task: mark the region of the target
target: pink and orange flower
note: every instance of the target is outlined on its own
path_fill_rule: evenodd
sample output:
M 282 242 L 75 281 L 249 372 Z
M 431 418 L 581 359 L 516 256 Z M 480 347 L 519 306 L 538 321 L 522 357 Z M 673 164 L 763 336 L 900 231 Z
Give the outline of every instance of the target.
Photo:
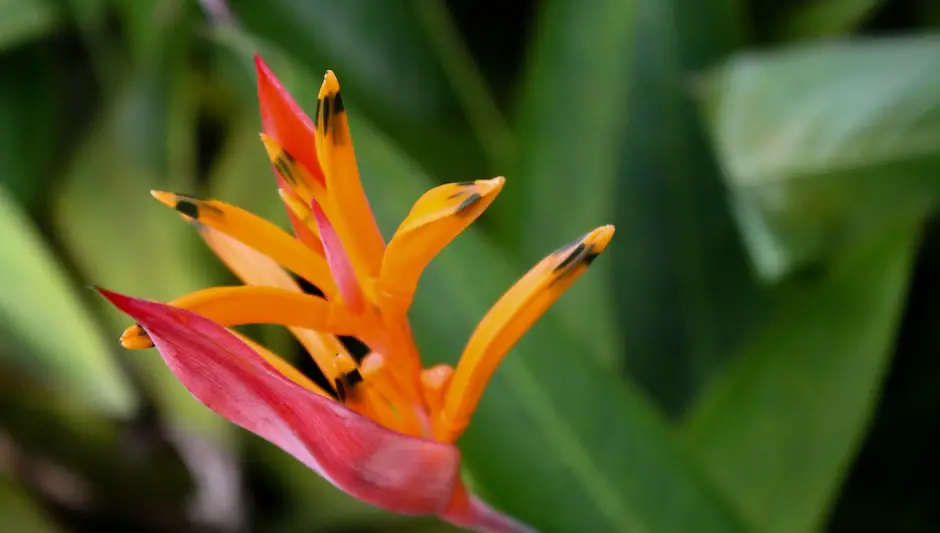
M 293 235 L 246 211 L 220 201 L 156 191 L 152 194 L 193 222 L 208 245 L 245 285 L 204 289 L 163 304 L 98 289 L 111 302 L 138 322 L 123 333 L 120 341 L 128 349 L 157 348 L 171 371 L 197 399 L 230 421 L 279 446 L 345 492 L 365 502 L 402 514 L 433 514 L 456 525 L 482 532 L 503 533 L 533 531 L 530 527 L 491 508 L 468 491 L 460 476 L 460 452 L 454 444 L 468 425 L 489 380 L 508 351 L 607 246 L 615 231 L 612 226 L 600 227 L 547 256 L 505 293 L 479 323 L 455 368 L 443 364 L 423 368 L 407 316 L 421 274 L 430 261 L 490 205 L 505 183 L 502 177 L 436 186 L 419 198 L 388 244 L 382 237 L 362 187 L 345 110 L 336 77 L 328 71 L 318 95 L 316 120 L 311 122 L 260 58 L 256 58 L 263 142 L 275 171 L 279 191 L 293 227 Z M 322 388 L 270 350 L 229 328 L 258 323 L 286 325 L 316 363 L 332 387 Z M 358 362 L 339 339 L 340 335 L 358 337 L 371 351 Z M 288 271 L 318 287 L 323 297 L 305 293 Z

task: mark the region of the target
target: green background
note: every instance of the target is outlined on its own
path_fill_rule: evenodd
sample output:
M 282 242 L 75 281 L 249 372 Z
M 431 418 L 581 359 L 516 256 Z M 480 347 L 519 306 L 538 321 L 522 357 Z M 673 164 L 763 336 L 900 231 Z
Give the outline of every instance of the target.
M 450 0 L 122 0 L 0 0 L 0 531 L 32 532 L 139 531 L 316 533 L 325 532 L 455 531 L 435 519 L 394 516 L 354 501 L 272 446 L 226 423 L 192 400 L 154 352 L 125 352 L 116 341 L 127 320 L 87 289 L 89 284 L 161 301 L 233 279 L 186 225 L 147 194 L 151 188 L 212 196 L 286 223 L 261 142 L 251 54 L 259 51 L 309 113 L 324 69 L 334 69 L 342 83 L 366 190 L 387 237 L 422 192 L 438 183 L 504 175 L 508 184 L 487 213 L 431 264 L 420 285 L 411 320 L 426 363 L 454 362 L 477 321 L 504 290 L 545 254 L 597 225 L 615 223 L 618 231 L 608 251 L 526 336 L 497 372 L 460 446 L 473 487 L 495 505 L 547 532 L 691 533 L 940 532 L 940 357 L 940 224 L 940 4 L 932 0 Z M 280 329 L 255 327 L 252 333 L 311 372 L 296 344 Z

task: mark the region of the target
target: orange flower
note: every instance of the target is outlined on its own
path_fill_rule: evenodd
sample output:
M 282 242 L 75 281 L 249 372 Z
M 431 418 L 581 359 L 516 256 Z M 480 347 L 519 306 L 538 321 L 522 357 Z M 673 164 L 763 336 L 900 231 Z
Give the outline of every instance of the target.
M 273 442 L 353 496 L 389 510 L 411 514 L 435 514 L 452 523 L 480 531 L 507 532 L 532 530 L 470 495 L 459 478 L 459 452 L 453 444 L 465 430 L 492 374 L 515 343 L 606 247 L 615 232 L 611 225 L 598 228 L 545 257 L 496 302 L 474 331 L 455 369 L 445 364 L 423 368 L 407 316 L 420 275 L 432 259 L 490 205 L 505 183 L 502 177 L 438 186 L 421 196 L 386 246 L 361 186 L 347 118 L 336 77 L 327 71 L 318 99 L 315 124 L 306 116 L 263 62 L 256 57 L 264 145 L 274 167 L 280 194 L 294 228 L 293 236 L 265 220 L 224 202 L 156 191 L 152 195 L 194 222 L 207 244 L 246 285 L 200 290 L 164 305 L 101 291 L 108 299 L 139 322 L 123 333 L 121 343 L 132 350 L 156 346 L 172 371 L 197 398 L 223 416 Z M 288 326 L 333 386 L 325 391 L 271 351 L 227 328 L 254 322 Z M 337 336 L 357 336 L 372 350 L 359 363 L 351 356 Z M 305 294 L 286 269 L 316 286 L 324 296 Z

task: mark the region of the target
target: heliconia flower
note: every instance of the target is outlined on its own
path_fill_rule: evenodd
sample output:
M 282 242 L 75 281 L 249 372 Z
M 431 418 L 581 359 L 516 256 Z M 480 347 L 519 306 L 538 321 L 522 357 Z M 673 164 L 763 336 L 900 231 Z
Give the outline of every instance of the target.
M 156 347 L 169 368 L 194 397 L 225 418 L 275 444 L 345 492 L 365 502 L 400 514 L 435 515 L 456 525 L 480 532 L 507 533 L 533 531 L 530 527 L 495 510 L 470 493 L 460 477 L 460 452 L 454 444 L 467 427 L 489 380 L 502 359 L 530 327 L 607 246 L 615 231 L 612 226 L 599 227 L 548 255 L 506 292 L 479 323 L 455 368 L 443 364 L 423 369 L 407 317 L 420 275 L 432 259 L 488 207 L 504 185 L 503 177 L 441 185 L 421 196 L 386 246 L 361 185 L 347 119 L 336 76 L 327 71 L 318 99 L 315 122 L 306 116 L 261 59 L 256 57 L 263 143 L 273 166 L 281 198 L 290 218 L 294 235 L 246 211 L 220 201 L 156 191 L 151 194 L 192 221 L 208 245 L 245 285 L 204 289 L 163 304 L 98 289 L 112 303 L 138 322 L 123 332 L 121 344 L 130 350 Z M 229 328 L 256 323 L 285 325 L 305 348 L 331 385 L 324 389 L 268 349 Z M 356 336 L 372 350 L 360 362 L 350 355 L 338 336 Z M 318 287 L 323 296 L 305 293 L 288 271 Z

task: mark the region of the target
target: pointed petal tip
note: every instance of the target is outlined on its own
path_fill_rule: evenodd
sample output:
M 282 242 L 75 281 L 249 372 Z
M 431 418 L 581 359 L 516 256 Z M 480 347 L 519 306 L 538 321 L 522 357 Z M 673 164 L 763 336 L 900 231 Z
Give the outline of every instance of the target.
M 255 53 L 253 57 L 255 67 L 259 86 L 263 83 L 268 82 L 274 75 L 270 68 L 259 54 Z
M 496 177 L 484 180 L 478 180 L 477 183 L 481 188 L 481 193 L 485 195 L 499 193 L 505 184 L 505 177 L 501 176 Z
M 162 203 L 170 207 L 174 207 L 176 202 L 177 195 L 173 193 L 164 191 L 155 190 L 151 190 L 150 193 L 152 197 L 153 197 Z
M 259 135 L 262 142 L 265 148 L 269 158 L 272 162 L 276 160 L 281 148 L 279 144 L 266 133 L 262 132 Z
M 108 300 L 113 303 L 113 298 L 121 296 L 119 294 L 99 286 L 91 285 L 90 287 Z

